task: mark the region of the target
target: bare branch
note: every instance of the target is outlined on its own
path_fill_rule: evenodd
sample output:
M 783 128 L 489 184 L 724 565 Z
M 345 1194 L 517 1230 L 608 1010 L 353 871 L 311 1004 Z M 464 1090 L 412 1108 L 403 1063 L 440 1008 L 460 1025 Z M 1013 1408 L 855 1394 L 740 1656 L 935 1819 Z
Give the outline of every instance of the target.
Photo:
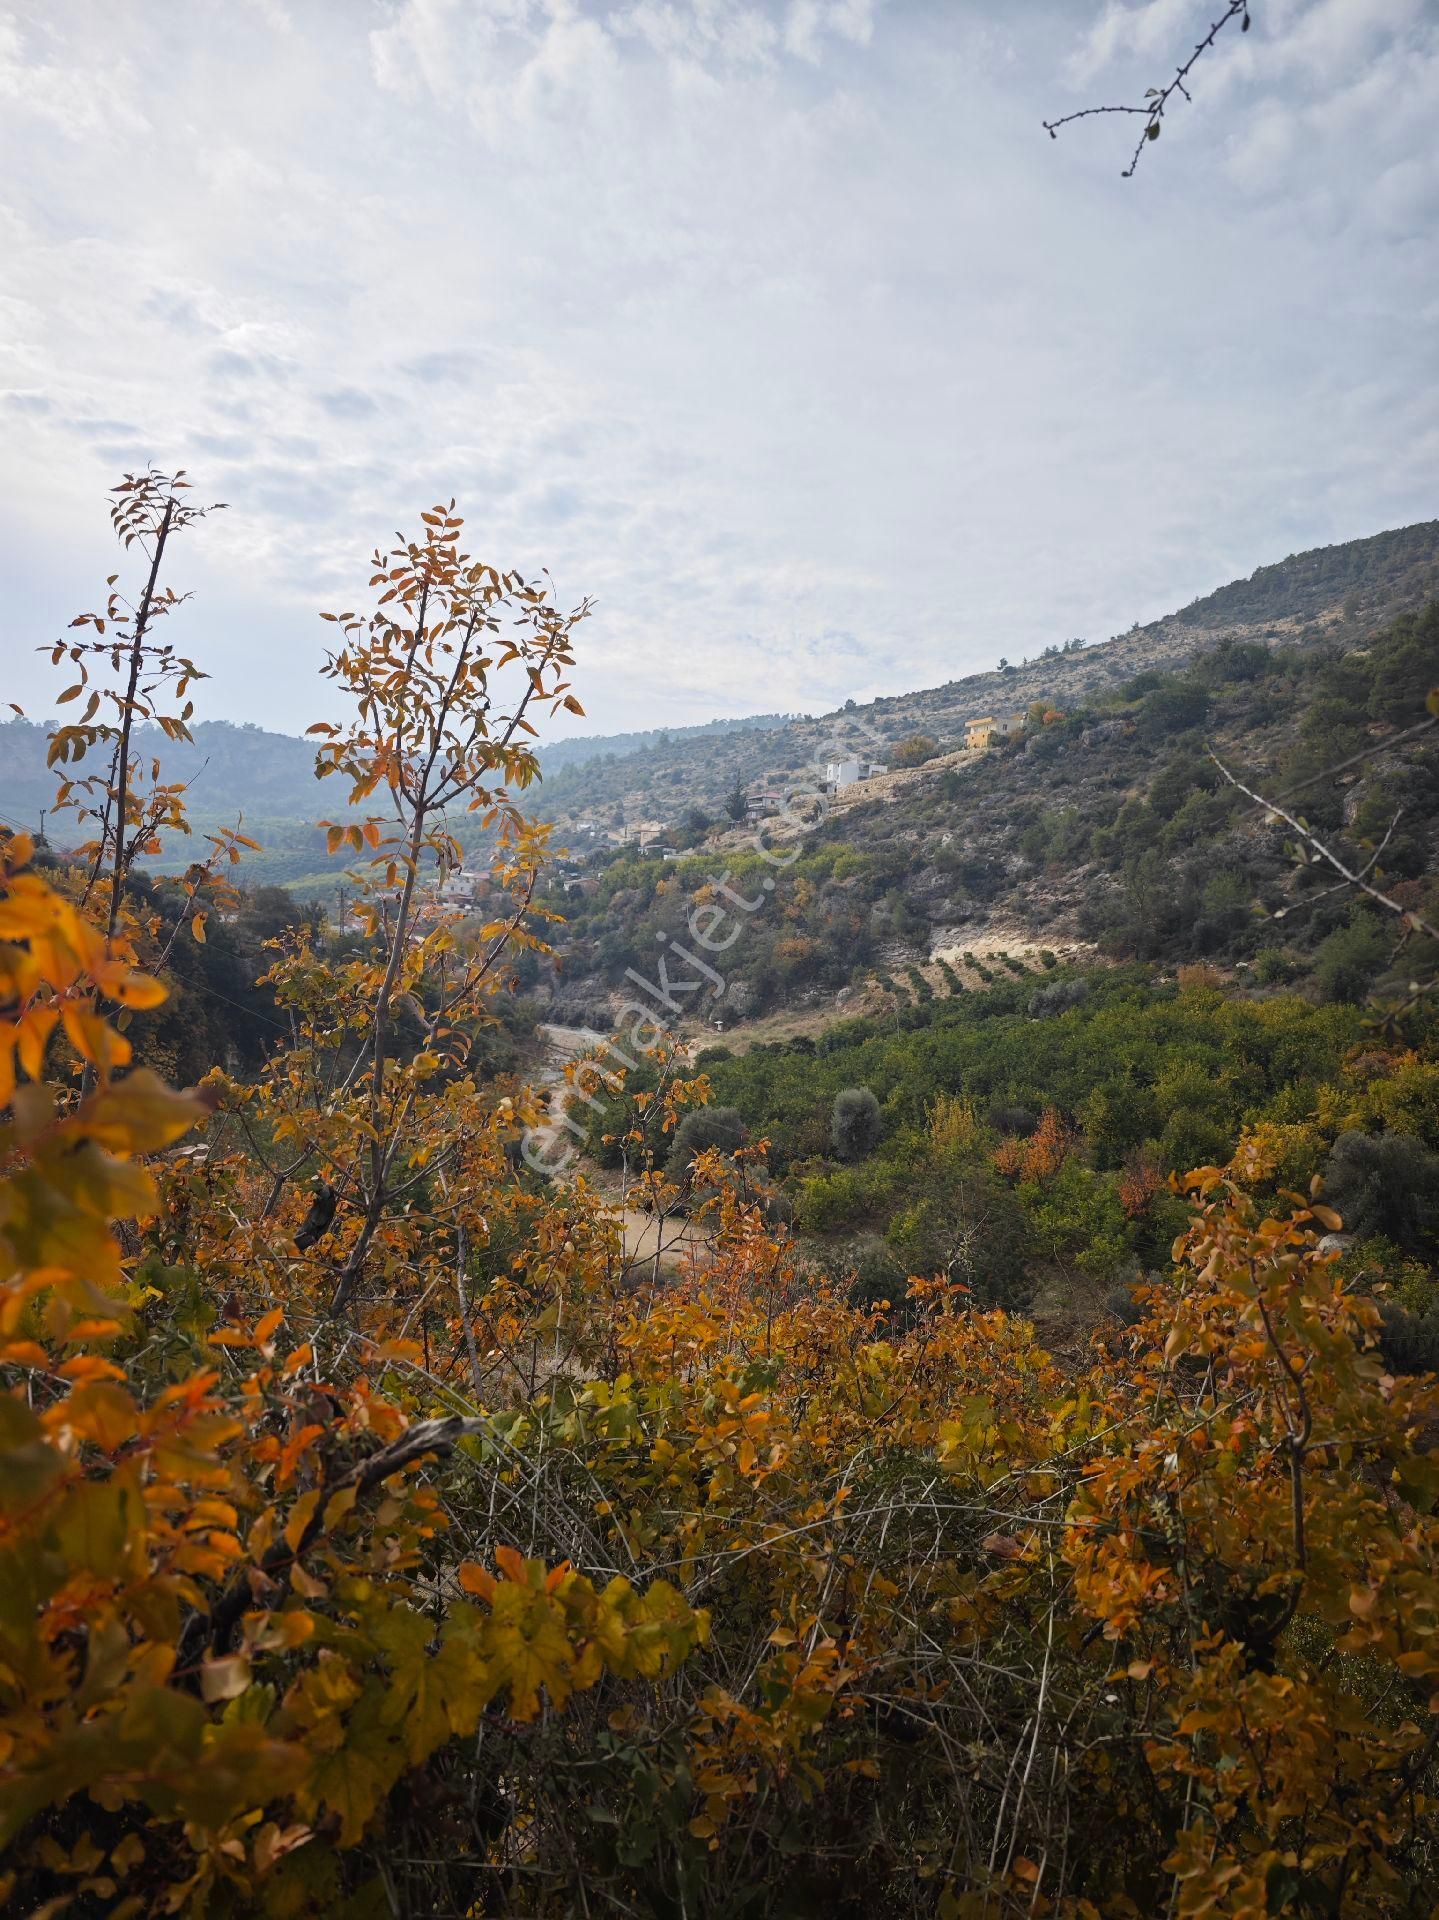
M 1042 124 L 1053 140 L 1061 127 L 1089 117 L 1112 114 L 1143 116 L 1145 124 L 1129 165 L 1122 173 L 1122 178 L 1132 178 L 1147 144 L 1159 137 L 1164 113 L 1176 92 L 1188 103 L 1193 101 L 1185 83 L 1198 61 L 1214 44 L 1220 32 L 1237 17 L 1246 33 L 1251 26 L 1249 0 L 1229 0 L 1225 12 L 1210 24 L 1208 31 L 1196 44 L 1189 57 L 1178 68 L 1173 78 L 1162 88 L 1148 88 L 1143 103 L 1109 105 L 1084 108 Z
M 1310 847 L 1340 875 L 1343 881 L 1357 888 L 1402 920 L 1408 928 L 1439 941 L 1439 930 L 1423 917 L 1367 881 L 1364 876 L 1373 865 L 1372 861 L 1358 872 L 1354 871 L 1304 824 L 1281 805 L 1264 797 L 1243 784 L 1219 759 L 1212 749 L 1208 749 L 1208 756 L 1228 782 L 1260 808 L 1284 822 Z

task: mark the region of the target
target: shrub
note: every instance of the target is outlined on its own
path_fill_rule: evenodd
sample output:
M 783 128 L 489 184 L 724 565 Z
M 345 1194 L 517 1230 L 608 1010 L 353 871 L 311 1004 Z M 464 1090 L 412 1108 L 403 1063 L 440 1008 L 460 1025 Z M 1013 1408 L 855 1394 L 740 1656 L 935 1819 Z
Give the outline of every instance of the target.
M 936 997 L 932 986 L 917 966 L 911 965 L 905 971 L 919 1003 L 931 1001 Z
M 1390 942 L 1383 928 L 1371 913 L 1359 913 L 1352 918 L 1349 925 L 1330 934 L 1320 946 L 1316 957 L 1315 976 L 1322 996 L 1327 1002 L 1357 1003 L 1363 1000 L 1388 959 Z
M 672 1179 L 688 1180 L 692 1163 L 697 1155 L 712 1148 L 730 1154 L 743 1144 L 744 1126 L 739 1112 L 733 1107 L 703 1107 L 686 1114 L 677 1127 L 667 1164 L 667 1171 Z
M 851 1169 L 840 1169 L 832 1173 L 806 1179 L 801 1187 L 795 1210 L 796 1223 L 804 1231 L 823 1235 L 851 1229 L 862 1223 L 869 1213 L 869 1201 L 858 1175 Z
M 1160 1136 L 1159 1156 L 1163 1164 L 1172 1169 L 1184 1171 L 1201 1166 L 1222 1164 L 1229 1156 L 1232 1143 L 1228 1125 L 1222 1120 L 1185 1105 L 1179 1105 L 1172 1110 Z
M 1126 1326 L 1137 1325 L 1145 1316 L 1145 1308 L 1136 1301 L 1132 1286 L 1128 1284 L 1116 1284 L 1108 1290 L 1104 1299 L 1105 1310 Z
M 1439 1280 L 1429 1267 L 1383 1236 L 1356 1240 L 1343 1256 L 1340 1269 L 1349 1282 L 1368 1292 L 1377 1292 L 1382 1288 L 1388 1300 L 1415 1315 L 1423 1316 L 1439 1308 Z
M 1253 977 L 1261 984 L 1269 985 L 1280 984 L 1293 978 L 1300 970 L 1300 964 L 1290 952 L 1278 946 L 1268 946 L 1259 950 L 1252 964 Z
M 862 1311 L 871 1312 L 884 1300 L 897 1309 L 904 1303 L 908 1278 L 905 1266 L 883 1239 L 868 1234 L 860 1238 L 844 1251 L 836 1266 L 848 1276 L 847 1305 Z
M 1025 1305 L 1031 1292 L 1026 1266 L 1032 1241 L 1024 1211 L 1015 1196 L 986 1169 L 970 1167 L 930 1179 L 888 1228 L 887 1239 L 906 1264 L 908 1271 L 925 1277 L 939 1273 L 970 1288 L 976 1305 L 1015 1308 Z
M 892 765 L 897 768 L 914 768 L 923 764 L 935 755 L 938 750 L 935 740 L 929 736 L 918 733 L 899 743 L 892 754 Z
M 835 1097 L 831 1117 L 831 1136 L 835 1152 L 841 1160 L 852 1163 L 867 1157 L 878 1143 L 882 1130 L 882 1120 L 878 1100 L 868 1087 L 844 1089 Z
M 1215 990 L 1222 985 L 1223 977 L 1216 968 L 1205 962 L 1181 963 L 1177 969 L 1177 981 L 1181 990 Z
M 1089 992 L 1088 981 L 1081 979 L 1055 981 L 1039 989 L 1031 996 L 1028 1007 L 1031 1017 L 1038 1018 L 1054 1017 L 1086 1002 Z
M 1390 1372 L 1400 1375 L 1439 1372 L 1439 1313 L 1414 1314 L 1393 1303 L 1385 1303 L 1381 1309 L 1380 1355 Z
M 1382 1235 L 1408 1250 L 1427 1244 L 1432 1236 L 1435 1217 L 1435 1196 L 1439 1191 L 1439 1157 L 1410 1135 L 1394 1133 L 1368 1134 L 1351 1130 L 1338 1136 L 1325 1171 L 1325 1199 L 1343 1218 L 1345 1230 L 1359 1236 Z

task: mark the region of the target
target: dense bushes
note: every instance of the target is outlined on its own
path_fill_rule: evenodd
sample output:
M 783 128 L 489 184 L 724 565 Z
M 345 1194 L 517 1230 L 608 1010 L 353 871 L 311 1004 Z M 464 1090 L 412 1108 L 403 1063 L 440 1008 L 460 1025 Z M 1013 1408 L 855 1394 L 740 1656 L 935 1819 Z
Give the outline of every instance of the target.
M 1355 1004 L 1362 1002 L 1384 966 L 1393 947 L 1393 938 L 1372 912 L 1360 910 L 1347 925 L 1329 934 L 1319 947 L 1315 959 L 1315 976 L 1320 990 L 1325 1000 Z
M 1033 1018 L 1052 1017 L 1083 1005 L 1088 998 L 1089 986 L 1087 980 L 1081 977 L 1067 980 L 1057 980 L 1037 990 L 1029 1000 L 1029 1012 Z
M 1438 1188 L 1439 1068 L 1411 1053 L 1355 1054 L 1364 1026 L 1358 1010 L 1285 996 L 1256 999 L 1216 986 L 1212 969 L 1185 969 L 1186 986 L 1157 985 L 1135 970 L 1059 976 L 1026 996 L 1018 981 L 910 1011 L 903 1027 L 861 1019 L 831 1027 L 814 1051 L 763 1046 L 711 1065 L 717 1094 L 774 1143 L 774 1166 L 795 1184 L 797 1225 L 814 1237 L 879 1235 L 911 1272 L 944 1271 L 972 1286 L 979 1299 L 1013 1306 L 1029 1298 L 1040 1274 L 1115 1280 L 1163 1263 L 1178 1220 L 1162 1175 L 1188 1166 L 1225 1163 L 1242 1134 L 1259 1141 L 1278 1185 L 1301 1187 L 1327 1163 L 1332 1200 L 1354 1231 L 1429 1253 L 1430 1195 Z M 869 1128 L 882 1121 L 884 1134 L 861 1154 L 845 1127 L 820 1136 L 820 1119 L 862 1104 Z
M 1186 991 L 1155 982 L 1142 969 L 1110 969 L 1087 975 L 1087 997 L 1059 1019 L 1034 1020 L 1028 1010 L 1036 989 L 1019 979 L 913 1010 L 904 1028 L 869 1019 L 835 1023 L 814 1057 L 758 1048 L 710 1069 L 717 1098 L 738 1107 L 749 1123 L 774 1139 L 777 1168 L 787 1166 L 786 1146 L 847 1086 L 871 1087 L 891 1129 L 921 1128 L 936 1093 L 962 1093 L 990 1112 L 1001 1131 L 1023 1124 L 1006 1119 L 1000 1109 L 1024 1109 L 1031 1126 L 1047 1104 L 1081 1116 L 1097 1165 L 1116 1169 L 1148 1142 L 1157 1142 L 1172 1121 L 1177 1133 L 1195 1111 L 1236 1139 L 1241 1125 L 1284 1091 L 1315 1086 L 1338 1075 L 1345 1051 L 1364 1031 L 1360 1014 L 1349 1006 L 1316 1007 L 1296 995 L 1254 1000 L 1205 988 Z
M 467 1053 L 507 944 L 534 953 L 528 915 L 543 839 L 522 822 L 483 941 L 397 876 L 448 845 L 442 805 L 484 782 L 530 783 L 525 706 L 563 698 L 575 619 L 458 551 L 459 521 L 441 507 L 395 552 L 371 617 L 345 616 L 329 675 L 355 697 L 345 725 L 322 725 L 321 762 L 391 796 L 410 855 L 369 835 L 375 935 L 335 954 L 302 933 L 276 959 L 274 986 L 292 1026 L 256 1075 L 179 1094 L 133 1059 L 165 997 L 133 952 L 154 931 L 125 890 L 118 837 L 108 925 L 80 866 L 36 874 L 23 839 L 0 848 L 0 1899 L 21 1913 L 418 1920 L 454 1914 L 804 1915 L 1417 1915 L 1433 1905 L 1439 1778 L 1427 1707 L 1439 1686 L 1437 1391 L 1405 1373 L 1435 1350 L 1429 1320 L 1381 1319 L 1322 1245 L 1339 1216 L 1277 1188 L 1327 1147 L 1356 1216 L 1422 1240 L 1439 1123 L 1439 1068 L 1425 1048 L 1382 1041 L 1349 1008 L 1232 1000 L 1199 973 L 1178 990 L 1120 975 L 1050 1022 L 1030 1017 L 1025 983 L 711 1064 L 725 1109 L 664 1050 L 592 1092 L 581 1064 L 570 1097 L 592 1134 L 613 1121 L 661 1221 L 698 1151 L 721 1148 L 687 1224 L 689 1267 L 660 1285 L 588 1179 L 546 1182 L 514 1150 L 542 1103 Z M 1036 1263 L 1122 1281 L 1165 1238 L 1173 1264 L 1062 1366 L 992 1301 L 1023 1302 Z M 782 1116 L 799 1196 L 886 1222 L 833 1251 L 853 1301 L 804 1268 L 742 1125 Z M 1149 1145 L 1252 1116 L 1233 1161 L 1165 1189 Z M 176 486 L 153 474 L 121 487 L 116 523 L 155 535 L 184 522 Z M 122 837 L 138 811 L 120 743 L 100 833 Z M 1353 1248 L 1423 1304 L 1410 1256 L 1373 1239 Z M 527 685 L 495 738 L 490 674 L 518 661 Z M 305 1170 L 335 1201 L 320 1242 L 300 1231 Z M 822 1157 L 836 1103 L 842 1144 L 885 1132 L 853 1166 Z

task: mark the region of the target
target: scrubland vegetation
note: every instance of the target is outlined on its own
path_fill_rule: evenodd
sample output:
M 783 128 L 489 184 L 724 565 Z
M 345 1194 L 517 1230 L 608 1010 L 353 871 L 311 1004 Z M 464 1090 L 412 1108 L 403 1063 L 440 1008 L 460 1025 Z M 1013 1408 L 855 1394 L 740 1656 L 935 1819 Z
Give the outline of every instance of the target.
M 70 813 L 4 844 L 0 950 L 0 1888 L 17 1914 L 500 1915 L 1427 1915 L 1439 1859 L 1439 1390 L 1433 1377 L 1439 1074 L 1431 1009 L 1433 825 L 1434 610 L 1405 617 L 1367 650 L 1223 656 L 1037 727 L 973 776 L 981 798 L 1021 769 L 1031 814 L 994 825 L 1027 871 L 1079 859 L 1113 877 L 1093 933 L 1123 966 L 1014 965 L 782 1046 L 652 1047 L 636 1068 L 572 1087 L 592 1153 L 547 1181 L 519 1151 L 544 1104 L 525 1084 L 515 987 L 543 982 L 557 940 L 601 1008 L 610 971 L 683 921 L 704 872 L 616 861 L 561 932 L 546 830 L 520 809 L 538 774 L 531 725 L 566 704 L 585 611 L 466 554 L 452 507 L 371 566 L 368 612 L 339 619 L 313 739 L 329 851 L 365 876 L 353 928 L 236 885 L 255 836 L 233 830 L 169 882 L 142 865 L 185 826 L 186 794 L 135 749 L 137 722 L 184 742 L 198 669 L 155 637 L 174 546 L 192 516 L 183 487 L 145 474 L 117 492 L 116 523 L 139 581 L 55 652 L 67 680 L 50 750 Z M 806 847 L 742 969 L 759 999 L 855 965 L 929 915 L 898 841 L 831 823 Z M 1201 748 L 1228 727 L 1263 743 L 1275 797 L 1323 773 L 1305 816 L 1389 892 L 1365 897 L 1255 830 Z M 700 1244 L 677 1274 L 638 1273 L 600 1178 L 607 1162 L 652 1211 L 689 1213 Z M 470 821 L 497 849 L 483 909 L 445 906 L 433 882 L 462 858 Z M 976 899 L 1020 872 L 959 840 L 941 883 Z M 1065 743 L 1093 771 L 1064 799 Z M 958 806 L 941 773 L 920 806 Z

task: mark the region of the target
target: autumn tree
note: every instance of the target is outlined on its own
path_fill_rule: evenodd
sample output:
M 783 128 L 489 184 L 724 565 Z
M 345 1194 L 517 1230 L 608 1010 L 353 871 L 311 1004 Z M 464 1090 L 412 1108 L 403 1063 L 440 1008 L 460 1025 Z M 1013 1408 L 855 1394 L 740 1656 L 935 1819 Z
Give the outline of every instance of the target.
M 439 1107 L 427 1099 L 462 1072 L 472 1026 L 507 979 L 506 962 L 515 952 L 542 948 L 534 896 L 549 831 L 526 820 L 516 798 L 539 777 L 531 712 L 581 709 L 568 684 L 573 635 L 589 604 L 562 613 L 547 590 L 468 556 L 459 546 L 462 521 L 450 507 L 424 513 L 422 534 L 374 557 L 371 587 L 380 590 L 371 613 L 328 615 L 343 637 L 323 671 L 353 706 L 349 722 L 318 722 L 317 775 L 346 780 L 348 807 L 368 809 L 365 819 L 326 824 L 331 852 L 348 848 L 365 857 L 361 914 L 370 935 L 363 955 L 334 969 L 304 940 L 276 967 L 280 999 L 295 1010 L 303 1045 L 278 1062 L 260 1095 L 257 1118 L 281 1146 L 269 1162 L 276 1182 L 313 1165 L 340 1198 L 331 1311 L 343 1312 L 356 1297 L 383 1225 L 402 1208 L 413 1230 L 421 1192 L 454 1222 L 463 1208 L 446 1183 L 465 1145 L 461 1087 L 450 1086 L 448 1130 L 441 1139 L 414 1123 L 422 1105 L 432 1127 Z M 445 881 L 467 858 L 457 822 L 467 814 L 494 849 L 495 910 L 477 917 L 445 899 Z M 411 1023 L 401 1055 L 396 1025 L 403 1014 Z
M 49 651 L 53 665 L 66 665 L 77 677 L 57 696 L 57 706 L 85 697 L 81 717 L 57 723 L 49 738 L 48 763 L 64 769 L 55 800 L 57 814 L 73 811 L 88 836 L 77 850 L 84 869 L 81 900 L 87 908 L 92 900 L 109 940 L 120 930 L 127 885 L 139 859 L 161 854 L 164 834 L 190 834 L 183 785 L 163 780 L 160 756 L 143 752 L 141 730 L 151 728 L 168 740 L 190 739 L 191 687 L 205 676 L 193 661 L 154 634 L 162 619 L 189 598 L 160 579 L 172 543 L 221 505 L 203 509 L 187 501 L 191 486 L 182 469 L 172 475 L 151 469 L 126 476 L 112 492 L 111 522 L 125 552 L 137 549 L 145 566 L 134 602 L 119 587 L 119 574 L 109 576 L 104 613 L 78 614 L 70 627 L 90 630 L 90 638 L 57 641 Z M 191 863 L 181 883 L 193 898 L 242 847 L 255 844 L 234 831 L 211 836 L 211 851 L 204 860 Z M 203 915 L 197 912 L 192 926 L 203 937 Z

